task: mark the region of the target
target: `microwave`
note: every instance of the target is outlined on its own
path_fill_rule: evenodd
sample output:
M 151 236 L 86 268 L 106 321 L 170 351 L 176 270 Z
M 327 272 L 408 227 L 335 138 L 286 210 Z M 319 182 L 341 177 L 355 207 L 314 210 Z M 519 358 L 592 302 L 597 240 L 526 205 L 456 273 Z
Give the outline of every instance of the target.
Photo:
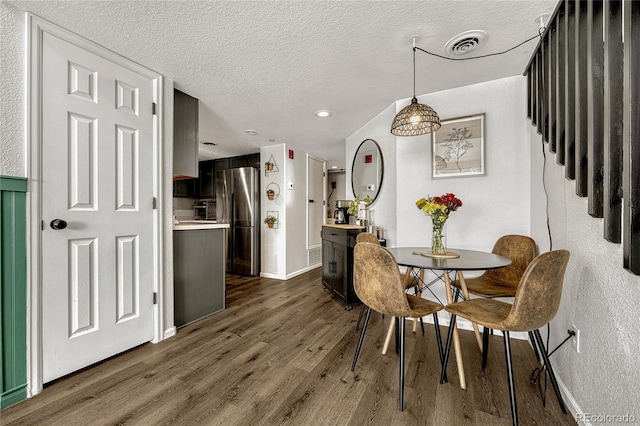
M 194 218 L 197 220 L 216 220 L 216 201 L 195 201 L 194 204 Z

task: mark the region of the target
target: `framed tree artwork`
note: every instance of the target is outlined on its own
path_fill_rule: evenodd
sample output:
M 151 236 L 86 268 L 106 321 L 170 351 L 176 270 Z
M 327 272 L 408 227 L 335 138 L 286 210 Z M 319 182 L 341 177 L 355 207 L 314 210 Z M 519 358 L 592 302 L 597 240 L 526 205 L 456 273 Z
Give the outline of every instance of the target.
M 440 129 L 432 134 L 432 179 L 441 178 L 485 175 L 484 140 L 484 114 L 475 115 L 442 120 Z

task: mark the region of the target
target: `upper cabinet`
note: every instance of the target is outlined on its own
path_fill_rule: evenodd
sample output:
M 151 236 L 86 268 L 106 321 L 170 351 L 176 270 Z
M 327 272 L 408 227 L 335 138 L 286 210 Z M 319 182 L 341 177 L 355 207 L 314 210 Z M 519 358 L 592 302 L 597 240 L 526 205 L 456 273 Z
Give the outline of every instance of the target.
M 201 161 L 199 164 L 200 171 L 199 176 L 199 196 L 205 198 L 212 198 L 216 196 L 215 191 L 215 185 L 214 181 L 215 177 L 215 160 L 210 160 L 206 161 Z
M 197 99 L 178 90 L 174 90 L 174 116 L 173 139 L 173 174 L 174 178 L 198 177 L 198 114 L 199 108 Z

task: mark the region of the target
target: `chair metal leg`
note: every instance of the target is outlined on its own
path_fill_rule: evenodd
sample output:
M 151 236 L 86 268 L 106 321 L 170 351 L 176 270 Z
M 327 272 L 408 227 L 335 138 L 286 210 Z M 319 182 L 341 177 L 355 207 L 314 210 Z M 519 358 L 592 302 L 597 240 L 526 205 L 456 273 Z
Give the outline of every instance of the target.
M 448 334 L 446 347 L 443 360 L 440 380 L 440 384 L 446 383 L 448 381 L 446 373 L 446 370 L 451 347 L 451 343 L 453 339 L 453 335 L 455 327 L 456 319 L 457 315 L 451 315 Z
M 438 317 L 437 312 L 433 314 L 435 331 L 437 343 L 441 365 L 442 367 L 444 356 L 440 330 Z
M 364 312 L 366 308 L 364 303 L 363 303 L 360 311 L 356 325 L 355 331 L 356 329 L 356 332 L 359 328 L 361 320 L 363 316 Z
M 561 408 L 564 414 L 568 413 L 567 412 L 554 372 L 545 349 L 543 341 L 540 334 L 539 330 L 534 330 L 533 332 L 539 347 L 541 355 L 544 361 L 544 365 L 549 375 L 550 380 L 554 389 L 557 398 Z
M 370 317 L 371 315 L 372 309 L 369 307 L 366 315 L 364 323 L 359 340 L 357 345 L 352 364 L 351 371 L 353 372 L 355 369 L 356 364 L 361 348 L 364 338 Z
M 485 326 L 484 328 L 483 326 L 483 341 L 482 362 L 482 369 L 485 369 L 487 364 L 488 353 L 489 339 L 489 328 Z
M 538 350 L 537 344 L 536 344 L 534 335 L 532 331 L 529 331 L 528 334 L 530 342 L 534 351 L 534 353 L 538 362 L 541 362 L 541 359 Z
M 396 354 L 399 354 L 399 348 L 400 342 L 399 329 L 400 319 L 397 317 L 395 317 L 395 325 L 396 323 L 395 331 L 396 329 L 395 338 L 395 348 Z
M 515 388 L 513 374 L 512 362 L 510 346 L 509 335 L 509 331 L 503 331 L 504 337 L 505 356 L 506 358 L 507 375 L 509 391 L 511 411 L 513 425 L 517 426 L 518 422 Z
M 456 288 L 454 295 L 454 303 L 456 303 L 457 302 L 459 298 L 461 293 L 461 289 L 457 287 Z
M 399 327 L 398 331 L 400 343 L 399 366 L 399 407 L 400 411 L 403 411 L 404 405 L 404 369 L 405 347 L 405 318 L 399 318 Z
M 419 318 L 420 323 L 422 332 L 423 337 L 425 334 L 424 324 L 422 318 L 423 317 Z

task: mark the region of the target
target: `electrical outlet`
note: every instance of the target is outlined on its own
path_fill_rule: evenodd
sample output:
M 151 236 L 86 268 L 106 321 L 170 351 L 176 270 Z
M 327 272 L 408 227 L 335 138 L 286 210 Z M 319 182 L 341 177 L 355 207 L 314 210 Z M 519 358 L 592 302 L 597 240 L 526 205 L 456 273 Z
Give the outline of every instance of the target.
M 580 353 L 581 348 L 580 343 L 581 345 L 581 341 L 580 330 L 574 325 L 571 326 L 571 332 L 572 330 L 575 334 L 572 336 L 571 340 L 571 344 L 574 349 L 575 349 L 577 353 Z

